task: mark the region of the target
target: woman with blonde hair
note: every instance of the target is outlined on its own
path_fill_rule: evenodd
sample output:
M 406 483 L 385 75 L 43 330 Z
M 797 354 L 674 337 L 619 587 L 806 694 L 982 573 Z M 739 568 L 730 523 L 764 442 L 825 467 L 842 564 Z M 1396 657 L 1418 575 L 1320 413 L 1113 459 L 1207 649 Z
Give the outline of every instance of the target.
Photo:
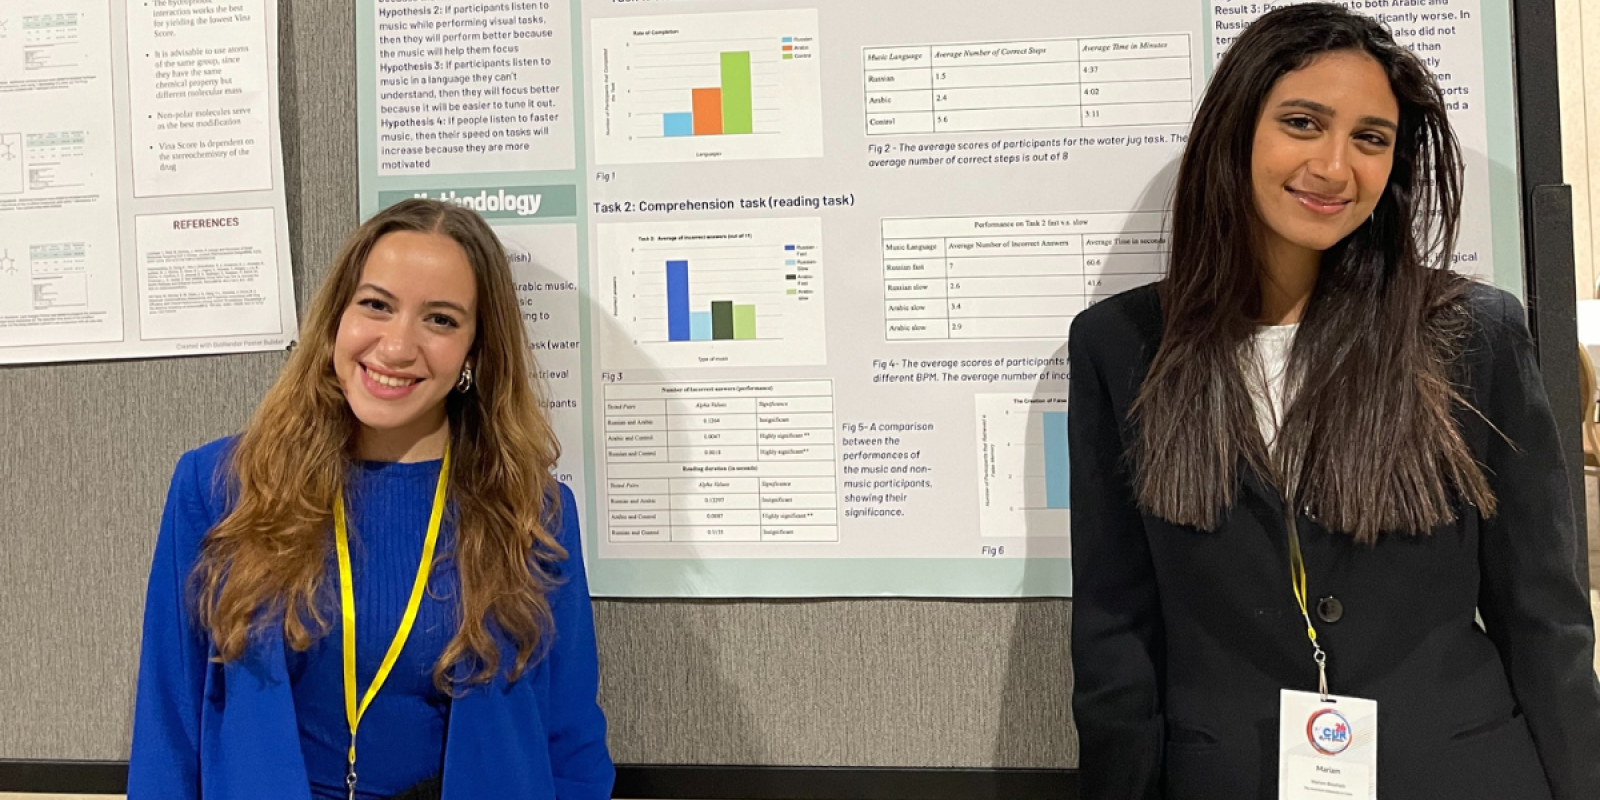
M 597 656 L 573 495 L 551 473 L 560 451 L 530 379 L 533 371 L 507 256 L 491 229 L 474 212 L 437 201 L 409 200 L 380 212 L 353 234 L 318 292 L 295 352 L 242 433 L 187 452 L 176 464 L 149 580 L 129 776 L 130 800 L 190 798 L 608 798 L 614 774 L 597 697 Z

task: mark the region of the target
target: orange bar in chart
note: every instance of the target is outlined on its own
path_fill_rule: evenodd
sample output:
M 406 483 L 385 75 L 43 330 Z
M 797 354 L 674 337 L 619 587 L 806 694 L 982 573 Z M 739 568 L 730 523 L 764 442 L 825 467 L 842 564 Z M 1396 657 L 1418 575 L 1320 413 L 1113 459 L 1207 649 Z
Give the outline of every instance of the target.
M 721 88 L 692 89 L 693 129 L 695 135 L 720 135 L 723 131 Z

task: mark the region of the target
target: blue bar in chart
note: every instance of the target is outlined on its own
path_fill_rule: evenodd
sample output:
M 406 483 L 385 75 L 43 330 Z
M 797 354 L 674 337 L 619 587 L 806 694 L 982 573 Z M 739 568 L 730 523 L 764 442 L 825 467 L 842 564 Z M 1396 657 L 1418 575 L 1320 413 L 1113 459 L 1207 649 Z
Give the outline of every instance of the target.
M 1043 446 L 1045 458 L 1046 506 L 1052 509 L 1066 509 L 1070 507 L 1070 470 L 1068 450 L 1067 412 L 1043 412 Z
M 663 114 L 663 132 L 665 137 L 685 137 L 693 135 L 693 114 L 689 111 L 679 113 L 669 113 Z
M 688 260 L 672 260 L 666 262 L 667 282 L 668 334 L 669 341 L 687 341 L 691 340 L 690 296 L 688 270 L 689 266 Z
M 690 317 L 691 334 L 690 339 L 694 341 L 708 341 L 712 340 L 713 321 L 711 312 L 691 312 Z

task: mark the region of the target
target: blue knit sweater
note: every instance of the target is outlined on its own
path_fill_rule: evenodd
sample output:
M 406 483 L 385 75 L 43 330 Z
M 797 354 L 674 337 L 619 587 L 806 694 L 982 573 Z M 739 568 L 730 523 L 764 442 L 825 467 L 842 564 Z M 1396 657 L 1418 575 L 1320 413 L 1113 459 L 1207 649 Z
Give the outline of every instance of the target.
M 241 660 L 223 665 L 207 660 L 216 650 L 194 622 L 183 592 L 202 538 L 226 512 L 225 472 L 230 438 L 185 453 L 175 471 L 154 556 L 147 596 L 129 775 L 129 800 L 182 798 L 212 800 L 343 798 L 347 731 L 344 715 L 340 635 L 337 628 L 302 654 L 285 647 L 280 629 L 270 626 Z M 383 798 L 442 771 L 445 800 L 494 797 L 606 800 L 615 775 L 605 743 L 606 722 L 597 702 L 598 665 L 573 495 L 562 485 L 560 541 L 572 556 L 552 569 L 560 583 L 549 597 L 556 623 L 548 655 L 513 684 L 501 668 L 493 681 L 451 701 L 432 686 L 432 666 L 455 630 L 457 579 L 448 559 L 434 571 L 413 632 L 391 676 L 363 717 L 358 747 L 361 798 Z M 354 473 L 347 496 L 352 537 L 353 586 L 357 608 L 357 677 L 362 692 L 369 684 L 398 625 L 418 564 L 440 462 L 363 464 Z M 450 553 L 455 536 L 447 523 L 440 536 L 439 553 Z M 503 660 L 516 649 L 496 631 Z M 330 552 L 329 581 L 336 581 L 337 567 Z
M 422 553 L 441 460 L 412 463 L 366 462 L 353 471 L 346 493 L 354 596 L 357 611 L 356 652 L 358 698 L 364 695 L 400 624 Z M 395 666 L 362 718 L 358 741 L 358 797 L 362 800 L 382 800 L 441 772 L 449 698 L 434 688 L 431 669 L 454 633 L 458 618 L 452 601 L 458 584 L 447 563 L 432 575 L 411 634 Z M 337 630 L 303 653 L 286 652 L 303 752 L 314 799 L 341 800 L 348 797 L 345 776 L 349 736 L 344 710 L 341 638 Z M 453 546 L 453 529 L 442 527 L 437 553 L 449 553 Z M 337 577 L 337 560 L 330 554 L 326 574 Z M 337 619 L 339 610 L 335 604 L 324 612 Z

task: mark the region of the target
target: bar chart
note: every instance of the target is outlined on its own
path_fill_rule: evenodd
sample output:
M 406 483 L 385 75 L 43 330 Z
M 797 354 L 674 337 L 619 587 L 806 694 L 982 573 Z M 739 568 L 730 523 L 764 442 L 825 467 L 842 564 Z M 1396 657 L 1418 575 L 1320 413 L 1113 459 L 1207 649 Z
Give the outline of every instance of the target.
M 594 56 L 595 157 L 598 164 L 633 163 L 673 163 L 704 160 L 817 157 L 822 155 L 821 93 L 816 10 L 742 12 L 593 20 L 590 41 Z
M 1067 397 L 1060 395 L 986 394 L 975 397 L 978 450 L 982 473 L 978 482 L 981 535 L 988 537 L 1067 536 L 1070 529 L 1070 465 L 1068 452 Z
M 692 111 L 662 113 L 662 135 L 667 137 L 748 134 L 754 134 L 754 113 L 751 62 L 751 54 L 747 51 L 719 52 L 720 84 L 715 87 L 692 88 Z
M 608 329 L 601 332 L 602 362 L 607 368 L 812 365 L 825 363 L 821 231 L 817 217 L 748 220 L 605 224 L 597 227 L 600 285 L 608 294 Z
M 757 339 L 757 306 L 753 304 L 739 304 L 725 300 L 711 300 L 708 311 L 692 311 L 688 259 L 678 259 L 666 261 L 668 341 L 751 341 Z M 796 245 L 785 245 L 785 250 L 791 253 L 795 251 Z

